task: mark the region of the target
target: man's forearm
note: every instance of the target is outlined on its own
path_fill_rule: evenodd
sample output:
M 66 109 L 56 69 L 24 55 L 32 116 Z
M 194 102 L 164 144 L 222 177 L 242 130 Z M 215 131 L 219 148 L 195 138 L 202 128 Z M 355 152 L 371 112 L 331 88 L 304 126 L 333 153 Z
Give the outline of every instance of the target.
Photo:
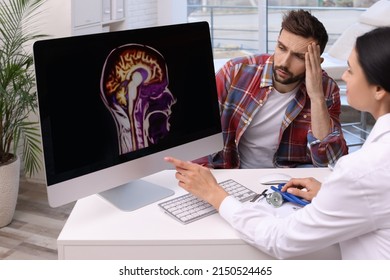
M 311 127 L 313 136 L 320 140 L 323 140 L 331 131 L 331 121 L 327 106 L 326 105 L 325 100 L 312 100 L 311 103 Z

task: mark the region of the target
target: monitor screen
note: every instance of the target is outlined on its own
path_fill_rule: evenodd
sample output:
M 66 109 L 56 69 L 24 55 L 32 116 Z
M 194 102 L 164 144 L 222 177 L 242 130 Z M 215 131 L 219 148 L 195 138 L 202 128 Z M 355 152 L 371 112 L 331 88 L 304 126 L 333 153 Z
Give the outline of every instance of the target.
M 126 198 L 123 203 L 148 204 L 171 194 L 163 186 L 147 187 L 146 182 L 137 179 L 171 167 L 163 160 L 163 156 L 175 156 L 185 160 L 193 160 L 222 149 L 222 138 L 209 27 L 207 22 L 199 22 L 61 38 L 37 41 L 33 46 L 45 170 L 49 202 L 52 207 L 59 206 L 89 195 L 99 193 L 107 199 L 115 200 L 125 196 L 119 189 L 126 189 Z M 132 210 L 132 206 L 123 205 L 119 208 Z M 140 188 L 132 193 L 131 188 Z

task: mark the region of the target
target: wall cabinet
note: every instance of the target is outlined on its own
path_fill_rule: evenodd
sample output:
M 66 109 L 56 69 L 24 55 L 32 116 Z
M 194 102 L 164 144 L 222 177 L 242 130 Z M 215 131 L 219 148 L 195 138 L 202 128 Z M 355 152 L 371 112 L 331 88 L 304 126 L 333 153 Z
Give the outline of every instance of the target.
M 124 17 L 124 0 L 103 0 L 103 21 L 110 22 L 108 21 L 113 21 L 122 20 Z
M 81 35 L 85 34 L 98 33 L 102 32 L 109 31 L 109 25 L 116 22 L 123 21 L 125 17 L 124 8 L 124 0 L 72 0 L 72 35 Z

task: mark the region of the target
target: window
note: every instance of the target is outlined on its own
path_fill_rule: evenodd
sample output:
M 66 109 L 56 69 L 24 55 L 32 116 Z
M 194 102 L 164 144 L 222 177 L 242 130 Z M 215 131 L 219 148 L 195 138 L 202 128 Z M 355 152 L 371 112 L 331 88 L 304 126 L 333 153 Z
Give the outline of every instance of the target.
M 255 52 L 273 52 L 275 47 L 276 40 L 279 32 L 283 14 L 288 10 L 301 8 L 312 12 L 325 26 L 329 35 L 328 49 L 333 44 L 343 31 L 353 24 L 358 21 L 360 14 L 378 0 L 267 0 L 187 0 L 187 8 L 188 22 L 199 21 L 208 21 L 210 25 L 215 58 L 227 58 Z

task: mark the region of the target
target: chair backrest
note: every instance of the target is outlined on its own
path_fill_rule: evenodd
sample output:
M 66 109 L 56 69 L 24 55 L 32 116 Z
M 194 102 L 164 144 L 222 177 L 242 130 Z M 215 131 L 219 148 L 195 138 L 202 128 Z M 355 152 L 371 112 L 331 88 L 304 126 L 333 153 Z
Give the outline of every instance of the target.
M 354 46 L 357 37 L 379 26 L 390 26 L 390 0 L 380 0 L 374 4 L 359 16 L 359 20 L 347 28 L 334 43 L 323 56 L 324 60 L 322 67 L 328 74 L 328 75 L 337 80 L 340 80 L 342 75 L 347 68 L 347 60 Z
M 374 4 L 359 16 L 359 21 L 353 24 L 343 32 L 333 45 L 329 48 L 328 53 L 331 57 L 346 61 L 355 43 L 357 37 L 377 27 L 382 26 L 390 26 L 390 0 L 380 0 Z

